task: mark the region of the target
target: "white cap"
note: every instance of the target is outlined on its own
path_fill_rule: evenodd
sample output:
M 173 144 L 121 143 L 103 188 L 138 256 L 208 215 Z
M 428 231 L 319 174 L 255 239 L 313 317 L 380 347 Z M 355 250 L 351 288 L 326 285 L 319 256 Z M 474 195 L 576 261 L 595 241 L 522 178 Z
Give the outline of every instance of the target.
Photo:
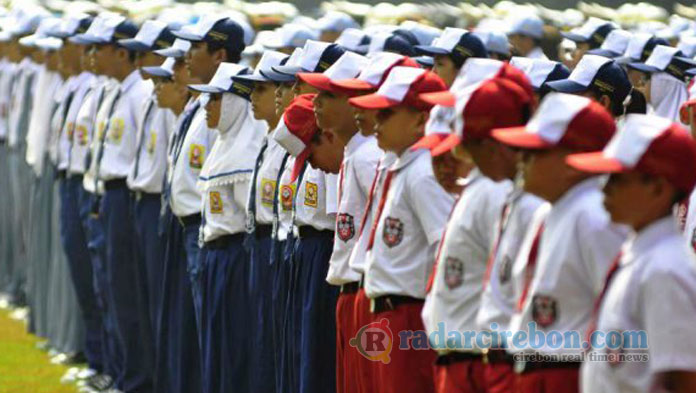
M 510 56 L 510 45 L 507 37 L 504 33 L 497 31 L 492 31 L 477 31 L 473 33 L 480 38 L 486 47 L 487 51 L 499 54 L 506 56 Z
M 274 49 L 286 47 L 295 48 L 303 47 L 308 40 L 316 40 L 319 36 L 317 32 L 304 25 L 295 23 L 289 23 L 275 30 L 273 39 L 270 40 L 264 45 Z
M 357 79 L 364 81 L 374 87 L 378 86 L 383 79 L 384 81 L 384 74 L 398 62 L 402 60 L 404 56 L 395 53 L 387 52 L 380 52 L 371 57 L 369 62 L 358 76 Z
M 696 55 L 696 36 L 682 36 L 678 45 L 677 48 L 679 50 L 683 53 L 685 57 L 692 58 Z
M 341 32 L 348 28 L 359 28 L 359 26 L 355 20 L 349 15 L 345 13 L 341 12 L 333 11 L 329 11 L 321 18 L 317 22 L 318 30 L 323 31 L 330 31 Z
M 344 30 L 335 42 L 336 44 L 340 45 L 348 50 L 356 52 L 363 54 L 367 52 L 370 42 L 370 38 L 368 34 L 362 30 L 354 28 L 349 28 Z
M 626 60 L 633 60 L 637 61 L 641 59 L 643 50 L 648 41 L 652 38 L 653 35 L 648 33 L 634 33 L 631 38 L 624 53 L 624 57 L 629 58 Z
M 403 22 L 399 27 L 405 29 L 415 35 L 419 45 L 431 45 L 435 39 L 436 39 L 442 35 L 443 31 L 437 28 L 419 23 L 414 21 L 407 20 Z
M 243 75 L 249 72 L 248 67 L 239 64 L 222 62 L 219 66 L 217 70 L 210 82 L 206 84 L 188 85 L 191 89 L 207 93 L 219 93 L 228 92 L 232 88 L 234 76 Z
M 265 71 L 265 72 L 272 71 L 272 67 L 280 65 L 282 61 L 290 55 L 284 53 L 272 50 L 265 50 L 252 74 L 240 76 L 241 80 L 242 79 L 259 82 L 264 82 L 270 80 L 264 76 L 263 76 L 262 72 Z
M 646 152 L 654 140 L 672 126 L 672 121 L 662 117 L 651 115 L 632 114 L 627 116 L 624 123 L 621 128 L 607 145 L 603 151 L 603 156 L 607 158 L 612 158 L 617 160 L 623 165 L 630 168 L 634 168 Z
M 165 22 L 153 20 L 146 20 L 143 24 L 134 38 L 134 40 L 138 41 L 150 47 L 154 44 L 156 39 L 158 38 L 160 34 L 167 26 Z
M 497 74 L 505 64 L 504 62 L 495 59 L 477 58 L 469 58 L 464 63 L 450 90 L 455 92 L 466 87 L 482 81 L 491 78 Z
M 159 50 L 153 52 L 159 55 L 166 57 L 172 57 L 177 58 L 182 57 L 187 54 L 191 47 L 191 42 L 183 39 L 177 38 L 171 47 Z M 187 28 L 189 26 L 185 26 L 182 30 Z
M 507 34 L 518 34 L 532 37 L 538 39 L 542 39 L 544 34 L 543 21 L 537 15 L 529 14 L 513 17 L 511 21 L 511 27 Z
M 614 29 L 608 34 L 599 51 L 593 52 L 594 53 L 602 55 L 607 55 L 610 57 L 618 57 L 625 53 L 632 38 L 632 34 L 626 30 L 618 29 Z
M 368 65 L 369 59 L 359 54 L 348 51 L 343 54 L 338 60 L 323 73 L 328 78 L 333 81 L 345 79 L 354 78 L 359 75 L 362 70 Z
M 583 57 L 573 70 L 567 79 L 584 87 L 589 87 L 592 83 L 601 67 L 612 61 L 611 59 L 606 57 L 588 54 Z
M 59 32 L 60 28 L 62 22 L 60 18 L 52 17 L 48 17 L 41 20 L 36 30 L 33 34 L 23 37 L 18 41 L 22 46 L 32 47 L 36 46 L 36 41 L 42 38 L 46 38 L 50 36 L 54 33 Z M 50 46 L 50 41 L 48 41 L 48 42 Z
M 187 40 L 202 40 L 214 26 L 219 21 L 227 19 L 229 15 L 221 14 L 206 14 L 201 17 L 198 22 L 192 25 L 188 25 L 176 32 L 175 33 L 176 36 Z
M 559 63 L 550 60 L 542 59 L 534 59 L 523 57 L 512 57 L 509 64 L 521 70 L 522 70 L 529 79 L 532 85 L 535 89 L 539 89 L 547 79 L 549 75 Z

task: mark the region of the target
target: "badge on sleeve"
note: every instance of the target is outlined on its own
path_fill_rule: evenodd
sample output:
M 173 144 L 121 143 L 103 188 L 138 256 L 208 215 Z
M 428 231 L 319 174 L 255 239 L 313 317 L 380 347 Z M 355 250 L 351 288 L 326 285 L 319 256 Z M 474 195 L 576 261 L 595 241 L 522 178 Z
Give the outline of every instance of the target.
M 558 307 L 556 299 L 550 296 L 544 295 L 534 295 L 532 299 L 532 316 L 534 321 L 541 327 L 545 328 L 553 324 L 557 320 L 558 314 Z
M 125 123 L 123 119 L 120 118 L 116 118 L 111 121 L 111 126 L 109 132 L 109 139 L 112 143 L 116 144 L 120 144 L 124 133 L 125 127 Z
M 266 206 L 272 207 L 274 196 L 276 185 L 276 181 L 264 178 L 261 181 L 261 190 L 260 188 L 261 196 L 261 203 Z
M 67 136 L 68 140 L 72 140 L 74 134 L 75 128 L 75 124 L 72 122 L 68 122 L 66 125 L 67 132 Z
M 464 263 L 460 259 L 448 256 L 445 260 L 445 283 L 449 289 L 453 289 L 458 287 L 462 285 L 463 281 L 464 271 Z
M 204 161 L 205 151 L 205 146 L 198 144 L 191 144 L 189 152 L 189 166 L 194 169 L 201 169 Z
M 316 183 L 307 182 L 306 184 L 304 205 L 316 208 L 318 205 L 318 187 Z
M 280 195 L 281 205 L 284 211 L 288 211 L 292 210 L 294 190 L 295 190 L 295 185 L 281 185 Z
M 80 125 L 76 127 L 76 139 L 79 145 L 83 146 L 87 145 L 88 132 L 85 126 L 84 125 Z
M 337 221 L 336 228 L 339 239 L 346 242 L 354 237 L 355 233 L 354 217 L 352 215 L 345 213 L 338 214 L 336 219 Z
M 212 191 L 209 193 L 210 203 L 210 212 L 213 214 L 222 214 L 223 212 L 223 204 L 220 192 L 216 191 Z
M 383 241 L 389 248 L 393 248 L 401 243 L 403 239 L 403 230 L 404 232 L 403 224 L 400 220 L 396 218 L 386 217 L 385 219 L 383 231 Z

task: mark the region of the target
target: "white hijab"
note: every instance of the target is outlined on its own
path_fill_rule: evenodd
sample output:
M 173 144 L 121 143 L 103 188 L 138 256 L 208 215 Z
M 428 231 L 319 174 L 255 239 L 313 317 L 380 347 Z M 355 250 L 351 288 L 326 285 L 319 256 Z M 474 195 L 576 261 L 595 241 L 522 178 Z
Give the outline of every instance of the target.
M 681 124 L 680 117 L 680 110 L 681 106 L 688 98 L 688 93 L 686 84 L 673 76 L 664 72 L 652 74 L 650 89 L 650 106 L 648 113 L 670 119 Z
M 232 93 L 224 93 L 222 97 L 220 118 L 217 130 L 219 136 L 216 141 L 200 172 L 198 185 L 204 192 L 213 187 L 230 184 L 250 179 L 254 168 L 256 157 L 261 147 L 267 127 L 264 122 L 256 120 L 252 115 L 250 102 Z

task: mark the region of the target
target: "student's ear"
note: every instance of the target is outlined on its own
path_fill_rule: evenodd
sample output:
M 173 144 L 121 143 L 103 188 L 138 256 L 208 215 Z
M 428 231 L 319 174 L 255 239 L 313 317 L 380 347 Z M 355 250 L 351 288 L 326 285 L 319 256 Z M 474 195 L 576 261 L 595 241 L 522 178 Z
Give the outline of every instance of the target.
M 219 65 L 219 64 L 226 61 L 227 57 L 227 53 L 226 49 L 222 48 L 221 48 L 214 52 L 212 57 L 216 67 L 216 70 Z
M 611 102 L 611 98 L 607 95 L 602 95 L 599 100 L 599 103 L 604 107 L 611 113 L 612 113 Z
M 115 53 L 115 57 L 120 61 L 127 61 L 129 58 L 129 54 L 127 49 L 121 47 L 117 47 Z

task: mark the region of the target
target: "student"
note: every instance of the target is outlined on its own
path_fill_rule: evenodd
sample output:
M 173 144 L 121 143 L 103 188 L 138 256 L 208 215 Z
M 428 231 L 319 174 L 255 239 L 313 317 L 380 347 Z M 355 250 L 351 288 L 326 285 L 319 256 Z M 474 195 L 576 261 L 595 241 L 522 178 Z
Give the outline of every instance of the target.
M 607 57 L 612 59 L 616 59 L 620 57 L 625 53 L 632 38 L 632 33 L 621 29 L 613 29 L 607 36 L 600 48 L 588 51 L 587 54 L 597 55 Z
M 378 147 L 374 138 L 368 138 L 360 134 L 354 119 L 354 108 L 348 103 L 349 93 L 334 86 L 331 82 L 354 78 L 369 64 L 368 59 L 355 53 L 346 52 L 335 64 L 323 73 L 298 74 L 298 77 L 318 89 L 319 93 L 314 99 L 314 109 L 317 125 L 321 130 L 310 144 L 309 162 L 311 166 L 327 173 L 338 174 L 338 209 L 336 217 L 335 237 L 326 280 L 329 284 L 340 287 L 340 292 L 335 309 L 336 327 L 336 392 L 357 392 L 357 377 L 354 366 L 358 353 L 348 346 L 350 339 L 354 337 L 358 330 L 353 324 L 353 309 L 361 275 L 352 270 L 349 265 L 349 258 L 357 238 L 356 227 L 362 220 L 367 198 L 377 162 L 383 153 Z
M 643 75 L 640 71 L 624 66 L 628 63 L 635 62 L 645 62 L 650 56 L 657 45 L 670 46 L 666 39 L 660 38 L 648 33 L 634 33 L 622 57 L 615 59 L 626 68 L 631 84 L 636 87 L 639 87 Z
M 630 102 L 633 89 L 626 73 L 616 62 L 606 57 L 588 54 L 582 58 L 573 71 L 566 79 L 552 81 L 545 84 L 551 91 L 581 95 L 592 99 L 599 103 L 612 114 L 615 119 L 624 115 Z
M 585 333 L 589 322 L 593 299 L 599 294 L 604 276 L 625 237 L 625 229 L 612 225 L 601 203 L 600 179 L 575 170 L 563 164 L 567 155 L 574 153 L 597 150 L 604 147 L 614 133 L 615 124 L 610 114 L 600 105 L 584 97 L 552 92 L 545 98 L 538 110 L 526 126 L 493 130 L 493 137 L 504 144 L 523 150 L 524 189 L 549 202 L 552 206 L 545 219 L 530 226 L 521 246 L 513 270 L 522 269 L 524 276 L 520 297 L 509 327 L 511 331 L 528 331 L 531 323 L 535 329 L 544 333 L 551 331 Z M 516 353 L 516 390 L 520 392 L 578 392 L 579 359 L 583 349 L 574 347 L 570 338 L 558 346 L 546 341 L 537 347 L 509 348 L 509 352 Z M 552 361 L 539 361 L 538 356 L 551 357 Z
M 553 61 L 538 59 L 532 59 L 520 57 L 512 57 L 510 61 L 511 65 L 523 71 L 528 78 L 532 85 L 537 103 L 551 90 L 546 83 L 554 81 L 568 78 L 571 72 L 563 63 Z
M 246 224 L 247 238 L 244 243 L 250 255 L 249 295 L 251 315 L 250 322 L 254 327 L 251 333 L 252 346 L 257 349 L 251 352 L 250 368 L 251 372 L 250 391 L 272 391 L 276 389 L 277 346 L 276 327 L 273 322 L 275 315 L 273 311 L 275 306 L 272 294 L 275 290 L 274 281 L 277 264 L 273 265 L 271 260 L 273 212 L 277 178 L 285 152 L 272 138 L 281 118 L 275 110 L 275 83 L 263 76 L 262 72 L 280 63 L 289 56 L 280 52 L 265 50 L 253 74 L 235 76 L 236 79 L 253 83 L 253 89 L 250 96 L 252 110 L 255 119 L 266 122 L 266 134 L 255 162 L 246 208 Z
M 422 55 L 433 56 L 435 60 L 433 72 L 442 78 L 447 86 L 451 87 L 454 81 L 465 61 L 469 58 L 488 58 L 488 53 L 484 44 L 478 36 L 463 29 L 453 28 L 446 28 L 440 37 L 430 46 L 416 46 L 416 50 Z
M 672 213 L 675 203 L 683 199 L 696 186 L 696 143 L 686 130 L 668 119 L 643 115 L 629 115 L 621 129 L 603 151 L 567 156 L 567 163 L 578 170 L 592 174 L 611 174 L 604 188 L 604 204 L 614 222 L 630 226 L 632 232 L 607 274 L 592 313 L 592 322 L 587 335 L 594 347 L 588 356 L 617 356 L 613 359 L 583 362 L 581 385 L 583 392 L 642 392 L 655 391 L 686 392 L 696 390 L 696 362 L 693 358 L 694 348 L 689 334 L 695 321 L 693 300 L 696 296 L 696 263 L 693 252 L 684 243 Z M 639 343 L 624 341 L 616 347 L 610 346 L 608 332 L 645 331 L 647 347 L 638 348 Z M 646 362 L 629 362 L 620 357 L 648 355 Z M 603 340 L 597 332 L 605 333 Z
M 247 361 L 250 348 L 246 349 L 249 335 L 246 323 L 239 323 L 252 316 L 246 298 L 248 294 L 249 256 L 243 244 L 246 220 L 246 205 L 253 168 L 254 159 L 260 150 L 264 131 L 264 124 L 252 117 L 249 101 L 252 83 L 232 80 L 234 76 L 249 73 L 248 68 L 235 64 L 223 62 L 209 83 L 205 85 L 190 85 L 191 89 L 210 95 L 205 107 L 207 128 L 216 130 L 219 135 L 199 175 L 199 188 L 202 192 L 202 220 L 200 234 L 202 247 L 199 258 L 202 271 L 202 302 L 201 339 L 203 392 L 210 393 L 234 390 L 248 391 L 250 372 Z
M 379 194 L 372 193 L 372 202 L 377 206 L 367 245 L 367 259 L 365 267 L 365 293 L 370 298 L 374 321 L 386 319 L 392 331 L 423 330 L 420 315 L 426 290 L 427 274 L 432 269 L 430 258 L 437 246 L 448 213 L 455 199 L 443 190 L 434 178 L 429 154 L 423 149 L 413 150 L 409 148 L 422 137 L 430 105 L 419 99 L 418 94 L 447 90 L 443 80 L 430 71 L 407 67 L 395 67 L 376 93 L 350 99 L 354 106 L 370 109 L 378 109 L 376 134 L 379 147 L 398 155 L 398 160 L 389 168 Z M 432 350 L 393 350 L 390 355 L 390 363 L 377 365 L 374 385 L 386 392 L 433 392 L 432 365 L 436 354 Z
M 134 225 L 130 215 L 131 207 L 130 193 L 127 187 L 126 180 L 130 166 L 135 156 L 138 119 L 142 116 L 142 105 L 151 92 L 151 84 L 143 81 L 134 63 L 134 54 L 117 43 L 117 39 L 134 37 L 138 31 L 135 24 L 123 17 L 115 16 L 105 24 L 105 28 L 89 38 L 95 47 L 95 60 L 109 77 L 113 78 L 120 84 L 105 100 L 106 105 L 102 105 L 103 115 L 97 125 L 97 148 L 93 163 L 95 180 L 103 183 L 104 194 L 96 211 L 103 220 L 105 233 L 105 267 L 107 279 L 108 306 L 113 310 L 119 348 L 122 354 L 122 367 L 116 379 L 116 386 L 126 392 L 152 389 L 152 343 L 144 280 L 135 259 L 132 231 Z
M 541 47 L 541 41 L 544 36 L 544 28 L 543 21 L 537 15 L 531 14 L 526 15 L 520 15 L 512 17 L 511 27 L 507 34 L 514 56 L 527 57 L 525 58 L 548 60 Z
M 616 25 L 607 21 L 593 17 L 591 17 L 581 26 L 568 32 L 562 32 L 561 35 L 565 38 L 575 43 L 575 48 L 572 53 L 572 59 L 569 68 L 574 69 L 587 51 L 600 48 L 609 33 L 616 28 Z
M 492 128 L 526 124 L 535 99 L 528 92 L 531 88 L 524 89 L 514 82 L 501 78 L 492 78 L 461 91 L 457 104 L 458 117 L 453 134 L 432 147 L 431 154 L 435 156 L 450 150 L 466 149 L 476 165 L 466 178 L 466 184 L 452 212 L 439 249 L 436 255 L 435 267 L 429 283 L 430 287 L 422 313 L 427 332 L 431 335 L 444 328 L 444 332 L 457 331 L 472 331 L 478 328 L 476 317 L 481 305 L 482 283 L 487 279 L 488 263 L 496 235 L 495 227 L 505 207 L 506 199 L 511 193 L 517 165 L 514 152 L 494 141 L 489 135 Z M 512 391 L 513 377 L 511 363 L 495 358 L 476 346 L 450 347 L 444 343 L 431 342 L 439 354 L 435 368 L 435 387 L 437 392 L 476 392 L 475 386 L 486 386 L 486 391 L 497 392 Z

